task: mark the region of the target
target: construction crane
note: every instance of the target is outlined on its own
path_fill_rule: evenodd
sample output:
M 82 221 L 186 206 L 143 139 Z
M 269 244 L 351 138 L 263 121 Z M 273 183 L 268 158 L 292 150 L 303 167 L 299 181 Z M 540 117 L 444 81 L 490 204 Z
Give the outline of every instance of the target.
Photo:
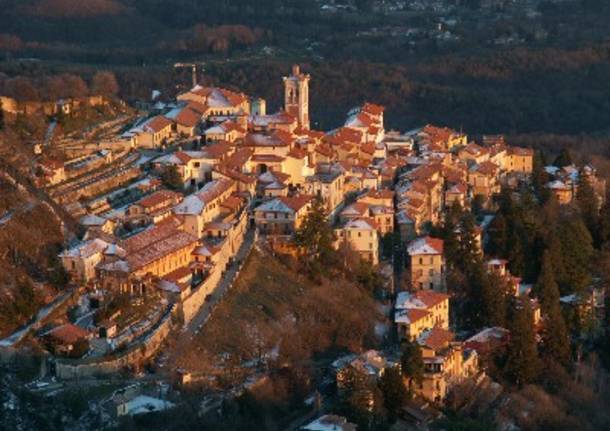
M 175 63 L 173 68 L 191 68 L 192 72 L 192 85 L 194 88 L 197 84 L 197 67 L 201 65 L 201 70 L 203 73 L 204 69 L 204 63 Z

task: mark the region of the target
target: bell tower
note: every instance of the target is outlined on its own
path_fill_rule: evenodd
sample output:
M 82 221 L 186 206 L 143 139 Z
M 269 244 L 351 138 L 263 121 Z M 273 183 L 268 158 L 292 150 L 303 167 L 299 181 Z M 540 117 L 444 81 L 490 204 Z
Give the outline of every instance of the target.
M 284 107 L 285 111 L 296 117 L 300 126 L 307 131 L 310 127 L 309 110 L 309 85 L 310 75 L 301 73 L 299 65 L 293 65 L 291 75 L 283 78 L 285 95 L 284 98 Z

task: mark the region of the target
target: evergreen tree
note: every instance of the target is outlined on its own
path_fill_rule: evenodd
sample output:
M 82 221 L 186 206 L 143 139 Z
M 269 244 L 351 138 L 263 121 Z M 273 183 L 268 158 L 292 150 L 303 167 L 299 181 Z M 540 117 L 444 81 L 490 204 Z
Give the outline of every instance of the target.
M 554 162 L 553 165 L 560 168 L 563 167 L 568 166 L 573 164 L 572 157 L 570 151 L 565 147 L 561 149 L 561 150 Z
M 547 250 L 544 254 L 542 266 L 539 278 L 536 287 L 537 294 L 540 299 L 543 319 L 542 348 L 542 354 L 545 359 L 555 361 L 564 366 L 569 366 L 570 362 L 570 340 L 566 324 L 561 311 L 559 289 L 554 277 L 554 271 L 550 254 Z
M 505 327 L 506 325 L 509 297 L 508 285 L 505 279 L 495 274 L 485 274 L 482 279 L 482 306 L 483 322 L 484 326 L 496 326 Z
M 600 223 L 599 234 L 601 242 L 606 242 L 610 241 L 610 187 L 607 187 L 605 199 L 600 211 Z
M 176 190 L 183 190 L 184 186 L 182 179 L 177 167 L 174 165 L 167 165 L 163 170 L 161 174 L 161 179 L 164 185 L 171 189 Z
M 576 195 L 576 202 L 579 208 L 582 218 L 592 237 L 597 245 L 601 242 L 599 235 L 599 208 L 597 196 L 591 184 L 589 177 L 580 172 L 578 188 Z
M 322 269 L 321 262 L 325 265 L 332 264 L 335 260 L 333 245 L 335 238 L 334 233 L 328 221 L 324 204 L 321 198 L 317 197 L 314 200 L 310 209 L 299 229 L 295 233 L 295 241 L 296 245 L 305 251 L 305 261 L 310 269 L 318 268 Z
M 558 237 L 561 244 L 562 263 L 565 274 L 565 280 L 560 285 L 563 294 L 568 294 L 582 291 L 590 284 L 590 272 L 589 268 L 594 251 L 591 236 L 578 214 L 573 214 L 560 221 L 558 232 Z
M 475 230 L 476 226 L 474 216 L 470 213 L 466 213 L 462 216 L 459 230 L 460 239 L 459 254 L 456 261 L 456 266 L 464 272 L 467 273 L 480 262 L 481 256 Z
M 396 367 L 392 367 L 385 370 L 379 382 L 379 387 L 383 395 L 385 409 L 387 410 L 390 422 L 394 423 L 401 411 L 404 404 L 407 399 L 408 395 L 400 370 Z
M 543 203 L 547 201 L 549 197 L 549 190 L 546 186 L 550 178 L 544 168 L 546 163 L 544 159 L 544 155 L 541 150 L 534 153 L 533 168 L 531 176 L 532 184 L 535 193 L 539 201 L 539 202 Z
M 409 391 L 413 393 L 413 385 L 414 383 L 418 385 L 423 381 L 424 365 L 421 348 L 416 341 L 407 341 L 402 345 L 401 368 L 403 375 L 409 382 Z
M 505 217 L 501 212 L 497 213 L 487 229 L 488 239 L 486 246 L 486 252 L 493 256 L 506 256 L 508 237 L 507 227 Z
M 458 221 L 461 214 L 461 208 L 457 202 L 457 206 L 453 204 L 450 210 L 445 213 L 445 217 L 443 225 L 440 231 L 440 235 L 444 242 L 444 252 L 447 265 L 454 266 L 459 254 L 460 245 L 458 236 L 456 232 L 456 221 Z
M 371 430 L 376 429 L 382 421 L 384 400 L 382 392 L 375 385 L 371 385 L 367 375 L 362 372 L 350 367 L 345 371 L 344 378 L 344 387 L 341 396 L 341 400 L 340 411 L 352 421 L 358 425 L 359 429 Z
M 507 357 L 505 370 L 508 378 L 516 385 L 521 386 L 533 382 L 537 375 L 539 368 L 539 361 L 535 335 L 533 325 L 533 321 L 531 308 L 529 299 L 525 298 L 521 301 L 517 301 L 512 310 L 512 315 L 509 323 L 510 339 L 507 349 Z

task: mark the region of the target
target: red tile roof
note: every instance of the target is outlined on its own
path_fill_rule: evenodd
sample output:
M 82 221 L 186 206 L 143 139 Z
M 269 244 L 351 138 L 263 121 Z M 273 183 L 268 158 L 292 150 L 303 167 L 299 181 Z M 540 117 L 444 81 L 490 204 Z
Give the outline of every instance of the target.
M 64 344 L 74 344 L 79 340 L 87 337 L 89 334 L 87 331 L 77 326 L 70 323 L 67 323 L 52 330 L 49 334 L 49 336 Z
M 296 212 L 297 212 L 313 200 L 313 196 L 309 195 L 297 195 L 299 196 L 284 197 L 277 198 L 290 208 Z
M 160 115 L 154 117 L 149 121 L 147 122 L 145 127 L 150 130 L 154 133 L 158 132 L 172 125 L 171 121 L 165 117 Z

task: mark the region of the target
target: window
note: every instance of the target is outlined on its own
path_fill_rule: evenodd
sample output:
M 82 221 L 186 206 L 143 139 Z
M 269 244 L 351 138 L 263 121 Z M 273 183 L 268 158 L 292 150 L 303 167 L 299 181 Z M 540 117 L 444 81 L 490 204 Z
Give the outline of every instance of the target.
M 372 251 L 373 247 L 372 243 L 369 243 L 369 249 L 371 249 Z
M 432 291 L 434 288 L 434 283 L 430 282 L 432 283 L 429 283 L 429 287 Z
M 419 264 L 422 265 L 423 263 L 423 258 L 420 257 L 419 260 Z
M 360 231 L 359 233 L 358 231 L 358 237 L 361 237 L 362 236 Z
M 429 269 L 429 275 L 432 276 L 436 273 L 435 272 L 434 269 Z

